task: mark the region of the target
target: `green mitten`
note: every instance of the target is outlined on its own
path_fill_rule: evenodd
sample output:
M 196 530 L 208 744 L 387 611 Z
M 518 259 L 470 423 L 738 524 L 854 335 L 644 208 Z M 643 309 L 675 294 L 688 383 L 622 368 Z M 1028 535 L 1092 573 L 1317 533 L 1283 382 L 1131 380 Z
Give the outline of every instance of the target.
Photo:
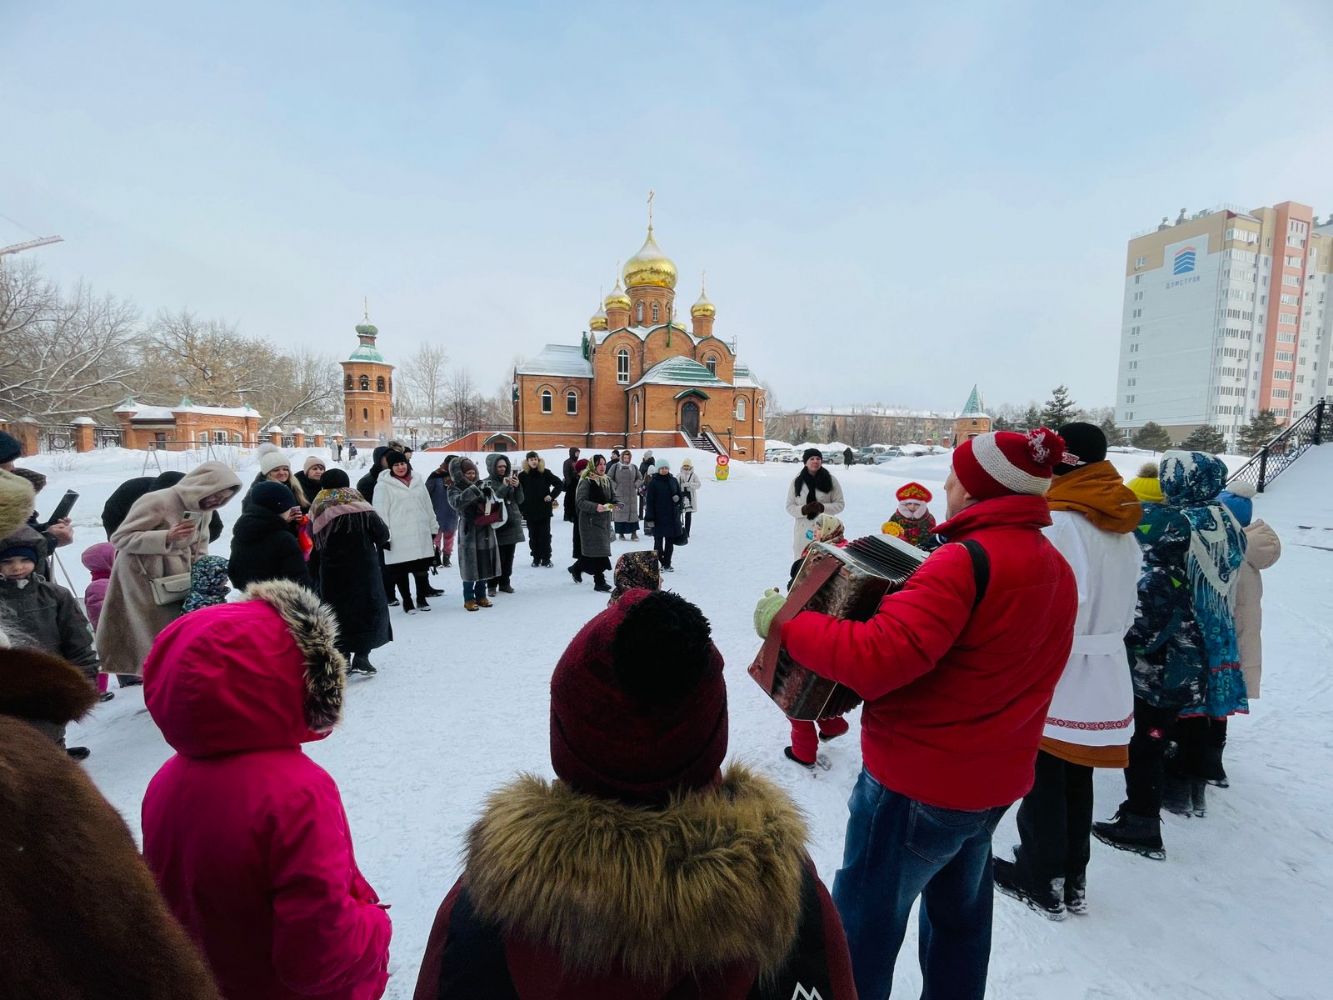
M 756 606 L 753 619 L 756 632 L 762 638 L 767 638 L 773 619 L 785 602 L 785 596 L 776 588 L 769 588 L 761 597 Z

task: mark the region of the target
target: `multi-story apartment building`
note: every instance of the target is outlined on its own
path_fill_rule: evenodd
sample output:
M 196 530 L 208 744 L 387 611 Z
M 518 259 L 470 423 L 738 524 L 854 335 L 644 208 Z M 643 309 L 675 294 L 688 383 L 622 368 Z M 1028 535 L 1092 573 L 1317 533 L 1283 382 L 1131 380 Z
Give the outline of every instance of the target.
M 1118 425 L 1135 430 L 1150 420 L 1166 428 L 1177 441 L 1202 424 L 1220 428 L 1231 442 L 1238 430 L 1261 410 L 1272 410 L 1282 424 L 1292 420 L 1333 387 L 1329 350 L 1333 308 L 1333 217 L 1321 227 L 1309 206 L 1288 202 L 1247 212 L 1225 207 L 1180 217 L 1128 242 L 1116 408 Z

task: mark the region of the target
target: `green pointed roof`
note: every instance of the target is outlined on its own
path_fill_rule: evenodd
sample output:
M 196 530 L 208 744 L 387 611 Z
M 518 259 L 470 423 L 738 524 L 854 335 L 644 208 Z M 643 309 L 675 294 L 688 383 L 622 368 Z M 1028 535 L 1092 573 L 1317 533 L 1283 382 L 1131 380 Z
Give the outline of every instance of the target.
M 359 345 L 349 357 L 348 361 L 362 361 L 380 363 L 385 363 L 385 359 L 376 346 L 375 341 L 378 334 L 378 328 L 372 324 L 366 322 L 357 325 L 355 329 L 360 341 Z
M 981 401 L 977 385 L 974 385 L 960 416 L 985 416 L 986 414 Z

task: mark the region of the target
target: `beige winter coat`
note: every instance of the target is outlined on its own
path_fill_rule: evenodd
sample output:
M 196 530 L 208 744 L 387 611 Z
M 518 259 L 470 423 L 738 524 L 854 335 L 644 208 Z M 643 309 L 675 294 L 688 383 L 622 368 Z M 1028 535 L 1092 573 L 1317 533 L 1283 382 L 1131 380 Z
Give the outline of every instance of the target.
M 1262 612 L 1261 605 L 1263 586 L 1260 571 L 1270 567 L 1280 558 L 1281 548 L 1279 537 L 1263 520 L 1255 520 L 1245 528 L 1247 547 L 1236 590 L 1236 608 L 1235 615 L 1241 664 L 1248 700 L 1259 699 L 1262 668 L 1262 645 L 1261 640 Z
M 194 538 L 168 544 L 167 533 L 190 510 L 198 512 L 201 499 L 227 489 L 239 491 L 242 484 L 236 473 L 221 462 L 205 462 L 189 472 L 176 485 L 140 496 L 110 540 L 117 550 L 99 622 L 96 639 L 102 672 L 137 675 L 158 633 L 182 613 L 181 603 L 159 606 L 153 600 L 151 579 L 188 572 L 193 562 L 208 553 L 210 516 L 206 512 L 197 518 Z

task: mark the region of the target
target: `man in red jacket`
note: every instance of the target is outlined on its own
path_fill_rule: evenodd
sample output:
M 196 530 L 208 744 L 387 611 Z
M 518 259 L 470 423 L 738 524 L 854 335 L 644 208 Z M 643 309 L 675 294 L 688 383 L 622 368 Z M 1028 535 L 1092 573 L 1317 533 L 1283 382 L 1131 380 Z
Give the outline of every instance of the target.
M 849 686 L 866 700 L 862 718 L 863 770 L 852 795 L 843 866 L 835 877 L 834 899 L 846 929 L 858 994 L 864 1000 L 881 1000 L 890 994 L 896 960 L 913 902 L 921 895 L 920 934 L 924 998 L 981 999 L 985 993 L 992 920 L 991 834 L 1006 808 L 1029 791 L 1047 708 L 1071 649 L 1077 604 L 1076 582 L 1066 561 L 1041 534 L 1051 521 L 1044 495 L 1065 448 L 1059 436 L 1044 427 L 1026 435 L 1010 432 L 982 435 L 957 447 L 947 482 L 948 520 L 937 529 L 948 542 L 932 554 L 901 590 L 884 597 L 876 615 L 863 624 L 805 611 L 783 625 L 783 645 L 798 663 Z

